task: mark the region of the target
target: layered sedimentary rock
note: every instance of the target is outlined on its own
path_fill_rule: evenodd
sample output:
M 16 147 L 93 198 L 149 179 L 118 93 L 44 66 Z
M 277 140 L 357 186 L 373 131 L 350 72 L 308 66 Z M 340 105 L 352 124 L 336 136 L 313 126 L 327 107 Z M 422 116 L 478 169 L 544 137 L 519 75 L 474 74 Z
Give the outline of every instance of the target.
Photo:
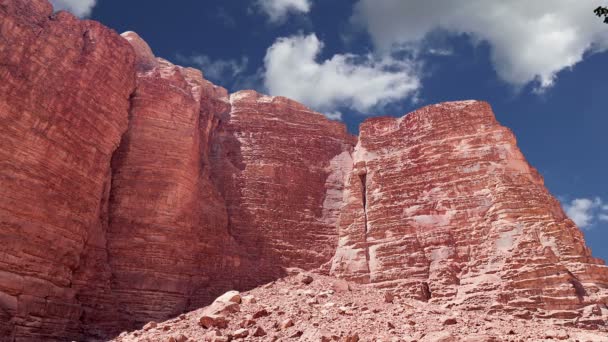
M 474 101 L 463 101 L 426 107 L 401 118 L 376 118 L 368 120 L 361 125 L 359 141 L 353 156 L 354 167 L 349 179 L 339 226 L 340 240 L 332 266 L 332 274 L 358 281 L 393 289 L 419 299 L 451 303 L 474 309 L 531 310 L 539 317 L 573 318 L 580 316 L 585 308 L 608 300 L 608 268 L 599 260 L 592 257 L 580 231 L 564 214 L 557 200 L 548 193 L 539 174 L 528 164 L 518 148 L 513 133 L 497 122 L 488 104 Z M 521 315 L 530 315 L 529 311 L 521 311 Z
M 286 267 L 314 268 L 330 261 L 335 249 L 337 238 L 336 224 L 341 206 L 344 180 L 351 168 L 350 154 L 356 139 L 347 133 L 343 124 L 332 121 L 294 101 L 285 98 L 265 96 L 252 91 L 242 91 L 230 96 L 231 111 L 222 117 L 214 139 L 212 155 L 213 177 L 226 202 L 229 218 L 228 230 L 240 246 L 241 258 L 239 287 L 247 287 L 282 276 Z
M 285 275 L 289 268 L 330 270 L 334 275 L 385 288 L 423 300 L 458 305 L 463 309 L 504 310 L 518 315 L 570 319 L 587 326 L 604 324 L 608 315 L 607 299 L 608 273 L 602 261 L 592 258 L 580 232 L 543 186 L 542 178 L 524 160 L 510 131 L 497 123 L 488 105 L 478 102 L 450 103 L 424 108 L 401 119 L 377 118 L 364 122 L 358 143 L 343 126 L 291 100 L 245 91 L 231 94 L 205 80 L 201 72 L 156 58 L 148 45 L 132 31 L 121 36 L 93 21 L 80 21 L 66 12 L 55 13 L 45 0 L 0 0 L 0 340 L 55 340 L 101 338 L 209 304 L 215 296 L 229 289 L 245 290 Z
M 147 44 L 133 32 L 122 35 L 133 45 L 136 54 L 137 86 L 131 100 L 129 128 L 112 160 L 111 200 L 109 205 L 108 252 L 111 256 L 109 265 L 113 275 L 113 290 L 123 322 L 131 320 L 140 325 L 152 320 L 166 319 L 184 311 L 194 302 L 204 302 L 213 285 L 209 283 L 215 270 L 222 265 L 222 247 L 228 245 L 229 238 L 225 230 L 227 219 L 223 201 L 209 180 L 209 166 L 207 160 L 209 135 L 217 122 L 215 114 L 228 109 L 227 104 L 217 98 L 227 97 L 226 92 L 204 80 L 200 71 L 176 66 L 165 60 L 155 58 Z M 218 100 L 222 105 L 218 108 L 215 104 Z
M 103 311 L 110 310 L 111 298 L 103 296 L 109 289 L 109 273 L 104 246 L 104 228 L 100 223 L 107 193 L 110 160 L 128 123 L 129 97 L 135 86 L 133 49 L 120 36 L 96 22 L 79 20 L 65 11 L 54 15 L 48 1 L 15 1 L 1 0 L 0 5 L 0 286 L 0 335 L 2 339 L 48 339 L 78 336 L 88 308 L 97 307 Z M 92 298 L 89 289 L 96 293 Z

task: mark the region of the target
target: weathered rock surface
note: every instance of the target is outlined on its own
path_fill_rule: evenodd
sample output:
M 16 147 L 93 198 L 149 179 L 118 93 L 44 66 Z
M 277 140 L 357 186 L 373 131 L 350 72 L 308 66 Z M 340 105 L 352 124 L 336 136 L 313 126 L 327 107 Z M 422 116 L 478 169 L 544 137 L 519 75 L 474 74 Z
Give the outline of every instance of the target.
M 113 277 L 113 290 L 123 316 L 122 321 L 133 321 L 139 325 L 149 321 L 166 319 L 185 311 L 193 303 L 207 303 L 212 299 L 213 285 L 210 281 L 223 263 L 223 247 L 228 245 L 229 237 L 226 231 L 227 216 L 223 201 L 209 180 L 209 165 L 206 159 L 209 149 L 210 134 L 217 122 L 215 114 L 229 108 L 220 98 L 227 96 L 226 92 L 204 80 L 200 71 L 176 66 L 162 59 L 155 59 L 146 43 L 133 33 L 125 33 L 125 37 L 134 47 L 138 63 L 137 86 L 131 100 L 129 128 L 112 160 L 112 199 L 109 207 L 108 250 Z
M 577 227 L 569 220 L 517 148 L 512 133 L 497 123 L 487 103 L 461 102 L 426 107 L 401 119 L 377 118 L 363 123 L 358 144 L 341 123 L 334 122 L 291 100 L 244 91 L 231 95 L 204 79 L 201 71 L 177 66 L 154 56 L 152 50 L 136 33 L 126 32 L 123 37 L 93 21 L 81 21 L 65 11 L 54 14 L 46 0 L 0 0 L 0 341 L 81 340 L 116 336 L 120 331 L 145 326 L 146 334 L 167 333 L 176 341 L 186 340 L 173 326 L 155 323 L 170 318 L 201 330 L 201 326 L 179 314 L 202 307 L 227 290 L 246 290 L 303 270 L 319 269 L 349 280 L 374 285 L 366 288 L 341 280 L 305 274 L 288 279 L 289 287 L 269 283 L 246 296 L 230 293 L 204 311 L 227 331 L 205 330 L 204 338 L 228 341 L 228 334 L 264 339 L 276 336 L 309 339 L 338 336 L 350 341 L 371 335 L 358 329 L 327 334 L 325 323 L 312 319 L 318 314 L 337 313 L 344 324 L 372 318 L 362 314 L 364 304 L 352 305 L 368 292 L 381 303 L 369 311 L 382 316 L 383 307 L 397 308 L 406 296 L 423 300 L 429 317 L 444 304 L 462 312 L 477 310 L 523 318 L 552 318 L 554 322 L 604 329 L 608 318 L 608 272 L 602 261 L 592 258 Z M 299 298 L 296 306 L 271 309 L 257 293 L 285 296 Z M 435 325 L 457 316 L 443 340 L 458 336 L 463 317 L 441 313 Z M 384 322 L 371 331 L 404 330 L 397 322 Z M 432 340 L 433 330 L 415 336 Z
M 110 160 L 128 124 L 129 97 L 135 86 L 133 66 L 134 55 L 128 43 L 117 34 L 96 22 L 79 20 L 67 12 L 53 13 L 48 1 L 35 0 L 23 1 L 0 0 L 0 340 L 36 340 L 77 337 L 85 326 L 95 330 L 95 324 L 115 324 L 112 312 L 113 299 L 109 294 L 110 273 L 105 248 L 105 226 L 102 222 L 107 204 L 110 167 Z
M 592 257 L 580 231 L 564 214 L 557 200 L 548 193 L 539 174 L 528 164 L 516 145 L 515 138 L 510 130 L 498 124 L 488 104 L 474 100 L 427 106 L 402 118 L 373 118 L 362 124 L 358 143 L 353 156 L 354 167 L 349 179 L 345 204 L 340 219 L 340 241 L 332 266 L 332 273 L 345 278 L 397 290 L 418 299 L 455 304 L 471 309 L 531 310 L 536 317 L 579 318 L 585 307 L 608 301 L 608 268 L 599 260 Z
M 211 162 L 214 179 L 226 202 L 229 218 L 228 230 L 242 249 L 237 272 L 242 275 L 238 280 L 237 288 L 249 288 L 285 275 L 284 267 L 314 268 L 330 261 L 335 249 L 337 238 L 336 224 L 342 203 L 344 179 L 352 167 L 350 154 L 356 138 L 347 133 L 344 125 L 330 120 L 287 98 L 265 96 L 252 91 L 242 91 L 230 96 L 231 111 L 222 117 L 214 138 Z

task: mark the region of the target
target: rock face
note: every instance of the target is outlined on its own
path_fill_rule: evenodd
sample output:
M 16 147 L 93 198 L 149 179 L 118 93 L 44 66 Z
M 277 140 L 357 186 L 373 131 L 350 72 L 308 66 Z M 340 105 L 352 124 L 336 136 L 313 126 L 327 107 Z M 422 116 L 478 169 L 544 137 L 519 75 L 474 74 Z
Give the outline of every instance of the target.
M 238 272 L 244 276 L 235 287 L 245 288 L 285 276 L 284 267 L 314 268 L 331 260 L 337 240 L 336 224 L 342 201 L 344 179 L 351 167 L 350 154 L 356 139 L 347 133 L 344 125 L 330 120 L 287 98 L 263 96 L 252 91 L 242 91 L 230 96 L 231 111 L 222 117 L 214 139 L 212 158 L 214 178 L 226 202 L 229 218 L 228 230 L 242 249 L 239 259 Z
M 20 1 L 1 0 L 0 5 L 0 269 L 0 337 L 11 340 L 67 338 L 79 336 L 80 329 L 89 323 L 88 309 L 94 307 L 111 315 L 112 299 L 108 294 L 110 274 L 104 249 L 104 226 L 100 221 L 106 204 L 111 158 L 128 126 L 129 97 L 135 86 L 133 67 L 134 55 L 128 43 L 112 31 L 94 21 L 80 21 L 66 11 L 53 15 L 49 2 L 36 0 Z M 104 320 L 104 314 L 99 314 L 95 320 Z
M 603 303 L 608 299 L 608 269 L 603 262 L 592 257 L 578 228 L 564 214 L 557 200 L 548 193 L 539 174 L 528 164 L 516 145 L 515 137 L 508 129 L 498 124 L 488 104 L 474 101 L 463 101 L 426 107 L 401 118 L 373 118 L 362 124 L 358 143 L 353 156 L 354 168 L 349 178 L 345 204 L 339 221 L 340 241 L 332 266 L 332 273 L 345 278 L 396 290 L 418 299 L 451 303 L 473 309 L 531 310 L 538 317 L 570 318 L 579 317 L 586 306 Z
M 204 80 L 200 71 L 179 67 L 161 59 L 155 59 L 146 43 L 132 32 L 125 35 L 136 51 L 137 87 L 131 99 L 129 128 L 112 160 L 112 172 L 111 201 L 109 207 L 108 250 L 113 278 L 113 290 L 123 315 L 121 322 L 132 320 L 137 324 L 168 318 L 184 311 L 190 306 L 190 301 L 205 302 L 210 279 L 222 263 L 221 248 L 230 239 L 225 231 L 227 216 L 223 201 L 209 180 L 209 165 L 207 161 L 209 134 L 216 124 L 215 112 L 228 109 L 226 102 L 218 108 L 213 107 L 219 96 L 227 97 L 225 92 Z
M 94 21 L 80 21 L 67 12 L 54 13 L 46 0 L 0 0 L 0 341 L 77 340 L 106 338 L 153 321 L 160 321 L 206 305 L 226 290 L 246 290 L 285 276 L 296 269 L 317 269 L 346 279 L 392 290 L 384 297 L 387 305 L 405 296 L 469 310 L 554 318 L 585 327 L 605 326 L 608 316 L 608 272 L 602 261 L 592 258 L 577 227 L 569 220 L 516 147 L 512 133 L 497 123 L 487 103 L 463 102 L 426 107 L 401 119 L 377 118 L 364 122 L 358 143 L 343 126 L 291 100 L 244 91 L 233 94 L 206 81 L 200 71 L 177 66 L 155 56 L 149 46 L 133 31 L 121 36 Z M 250 337 L 266 336 L 270 327 L 251 328 L 246 323 L 232 329 Z M 345 281 L 335 281 L 332 291 L 348 293 L 352 287 Z M 299 284 L 316 286 L 317 281 L 300 279 Z M 337 307 L 343 315 L 354 311 L 346 306 Z M 307 297 L 306 305 L 318 305 L 318 299 Z M 308 336 L 299 329 L 288 336 Z M 243 296 L 243 304 L 256 302 Z

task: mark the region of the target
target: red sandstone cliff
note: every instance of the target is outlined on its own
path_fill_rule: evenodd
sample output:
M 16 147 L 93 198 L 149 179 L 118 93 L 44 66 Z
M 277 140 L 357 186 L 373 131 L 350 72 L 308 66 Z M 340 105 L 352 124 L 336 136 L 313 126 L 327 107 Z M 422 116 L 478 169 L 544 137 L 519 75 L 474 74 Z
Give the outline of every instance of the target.
M 108 295 L 110 274 L 105 247 L 105 226 L 100 219 L 104 214 L 110 170 L 110 160 L 128 124 L 129 97 L 136 85 L 133 69 L 134 54 L 126 41 L 97 22 L 79 20 L 67 12 L 52 15 L 52 6 L 46 1 L 21 1 L 1 0 L 0 5 L 0 325 L 0 336 L 8 340 L 68 338 L 80 336 L 80 330 L 88 321 L 85 312 L 94 307 L 99 319 L 112 315 L 113 299 Z
M 390 289 L 420 299 L 472 309 L 514 312 L 520 316 L 557 317 L 584 325 L 604 324 L 608 310 L 596 304 L 607 304 L 608 270 L 600 261 L 592 258 L 577 227 L 567 218 L 517 148 L 512 133 L 497 123 L 488 105 L 476 101 L 429 106 L 400 119 L 376 118 L 363 123 L 359 142 L 340 125 L 291 100 L 244 91 L 231 95 L 206 80 L 200 72 L 156 58 L 147 44 L 133 32 L 120 36 L 96 22 L 79 20 L 64 11 L 54 15 L 46 0 L 0 0 L 0 336 L 7 341 L 56 340 L 104 337 L 206 305 L 221 292 L 230 289 L 245 290 L 285 275 L 288 267 L 329 270 L 337 276 Z
M 514 134 L 497 122 L 488 104 L 475 101 L 462 101 L 425 107 L 402 118 L 373 118 L 362 124 L 358 143 L 353 156 L 354 169 L 349 178 L 345 204 L 340 217 L 340 241 L 332 266 L 332 274 L 408 294 L 415 298 L 454 305 L 474 310 L 506 310 L 520 315 L 571 319 L 579 317 L 608 300 L 608 268 L 600 260 L 592 258 L 579 229 L 564 214 L 557 200 L 548 193 L 539 174 L 527 162 L 517 147 Z M 596 317 L 585 317 L 591 323 L 601 321 L 603 315 L 600 311 Z M 604 320 L 607 311 L 602 308 Z
M 214 139 L 211 162 L 215 181 L 225 200 L 229 216 L 228 230 L 240 247 L 241 264 L 237 271 L 243 278 L 238 280 L 238 287 L 247 287 L 269 281 L 285 275 L 284 267 L 314 268 L 329 262 L 334 253 L 337 240 L 336 224 L 341 206 L 344 179 L 350 167 L 350 154 L 356 139 L 347 133 L 343 124 L 328 119 L 287 98 L 263 96 L 252 91 L 242 91 L 230 96 L 231 111 L 223 116 Z

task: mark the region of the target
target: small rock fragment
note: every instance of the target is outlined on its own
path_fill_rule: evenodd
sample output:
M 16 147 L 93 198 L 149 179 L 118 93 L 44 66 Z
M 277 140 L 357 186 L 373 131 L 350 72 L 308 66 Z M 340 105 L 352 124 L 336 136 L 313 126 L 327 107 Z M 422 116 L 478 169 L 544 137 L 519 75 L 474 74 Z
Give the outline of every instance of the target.
M 144 325 L 143 329 L 144 331 L 148 331 L 152 329 L 157 327 L 158 324 L 155 322 L 152 321 L 150 322 L 145 325 Z
M 241 322 L 239 325 L 241 328 L 245 328 L 253 326 L 256 324 L 256 321 L 251 319 L 246 319 L 242 321 Z
M 237 291 L 228 291 L 216 299 L 215 302 L 226 302 L 224 303 L 231 302 L 239 304 L 240 304 L 242 300 L 239 292 Z
M 226 328 L 228 324 L 228 323 L 227 319 L 223 316 L 217 315 L 203 315 L 199 320 L 199 324 L 205 328 L 209 329 L 210 328 L 215 327 L 222 328 Z
M 261 317 L 265 317 L 270 315 L 268 311 L 267 310 L 263 308 L 254 313 L 252 317 L 254 319 L 260 318 Z
M 248 336 L 249 335 L 249 331 L 246 329 L 238 329 L 232 333 L 232 336 L 235 338 L 244 338 Z
M 242 303 L 247 304 L 253 304 L 257 303 L 257 299 L 252 295 L 246 295 L 241 298 L 242 302 Z
M 393 303 L 394 299 L 394 295 L 390 292 L 385 292 L 384 295 L 384 299 L 385 303 Z
M 258 326 L 254 331 L 253 334 L 253 336 L 258 337 L 265 336 L 266 334 L 265 330 L 262 328 Z
M 347 292 L 351 290 L 349 283 L 347 281 L 341 279 L 334 281 L 332 284 L 332 289 L 337 292 Z
M 447 318 L 443 320 L 442 324 L 445 325 L 453 325 L 457 324 L 457 320 L 454 318 Z
M 296 331 L 288 337 L 293 338 L 298 338 L 302 336 L 303 335 L 303 331 L 297 330 L 299 331 Z
M 312 283 L 313 282 L 313 278 L 309 275 L 303 275 L 300 280 L 302 283 L 308 285 Z
M 359 340 L 359 335 L 356 333 L 350 333 L 342 340 L 345 342 L 358 342 Z
M 319 303 L 319 301 L 315 298 L 310 298 L 306 300 L 306 303 L 311 306 Z
M 279 324 L 279 328 L 282 330 L 286 329 L 290 327 L 294 326 L 294 322 L 290 319 L 285 319 Z

